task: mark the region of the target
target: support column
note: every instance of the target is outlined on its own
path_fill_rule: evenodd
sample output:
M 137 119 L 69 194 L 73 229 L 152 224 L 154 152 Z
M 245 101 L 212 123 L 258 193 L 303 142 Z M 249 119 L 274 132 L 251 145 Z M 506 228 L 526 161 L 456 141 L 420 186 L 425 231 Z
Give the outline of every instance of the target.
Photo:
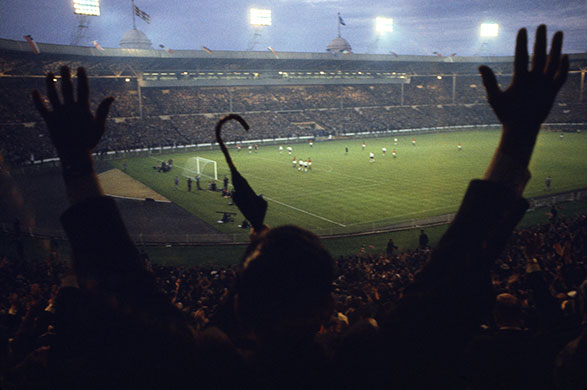
M 452 87 L 452 104 L 456 104 L 456 73 L 453 74 Z
M 580 89 L 580 98 L 579 100 L 582 104 L 584 100 L 584 98 L 585 74 L 586 70 L 581 70 Z
M 143 119 L 143 115 L 142 96 L 141 88 L 142 82 L 142 73 L 138 73 L 137 76 L 137 96 L 138 100 L 139 116 L 140 119 Z

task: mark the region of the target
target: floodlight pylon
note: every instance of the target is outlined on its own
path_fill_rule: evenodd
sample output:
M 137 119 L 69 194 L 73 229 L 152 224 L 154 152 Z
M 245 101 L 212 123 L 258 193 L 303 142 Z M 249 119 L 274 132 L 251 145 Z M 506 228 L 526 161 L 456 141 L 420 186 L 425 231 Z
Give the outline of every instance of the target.
M 77 19 L 77 25 L 72 34 L 70 44 L 72 45 L 76 45 L 85 40 L 88 29 L 89 28 L 90 20 L 89 16 L 100 16 L 100 7 L 99 0 L 73 0 L 73 11 Z
M 85 41 L 87 34 L 88 28 L 89 30 L 90 19 L 88 15 L 83 15 L 77 14 L 76 16 L 78 21 L 77 25 L 74 30 L 71 37 L 70 45 L 74 46 L 79 45 L 80 42 Z
M 263 28 L 255 26 L 253 34 L 250 39 L 247 46 L 247 51 L 252 51 L 261 41 L 262 33 L 261 35 L 262 29 Z
M 253 29 L 253 34 L 250 39 L 247 45 L 247 51 L 252 51 L 258 44 L 262 43 L 262 33 L 264 28 L 272 25 L 271 14 L 271 10 L 265 9 L 259 9 L 253 8 L 249 10 L 249 22 Z

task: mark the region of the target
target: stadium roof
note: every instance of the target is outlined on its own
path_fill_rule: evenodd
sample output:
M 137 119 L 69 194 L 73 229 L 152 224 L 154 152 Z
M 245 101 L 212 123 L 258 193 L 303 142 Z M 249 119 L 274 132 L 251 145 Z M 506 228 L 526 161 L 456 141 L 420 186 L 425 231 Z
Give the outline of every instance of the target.
M 277 58 L 271 51 L 226 51 L 178 50 L 171 52 L 164 50 L 147 50 L 124 48 L 101 48 L 37 43 L 41 54 L 34 55 L 26 41 L 0 39 L 0 60 L 2 64 L 0 76 L 15 75 L 41 75 L 50 70 L 55 70 L 58 64 L 67 64 L 72 67 L 85 66 L 94 76 L 134 74 L 138 72 L 197 71 L 289 71 L 396 72 L 400 74 L 422 75 L 443 74 L 478 74 L 477 68 L 479 64 L 489 64 L 499 73 L 511 73 L 513 57 L 472 57 L 406 56 L 391 54 L 372 54 L 340 53 L 336 55 L 325 53 L 278 52 Z M 570 54 L 572 70 L 587 70 L 587 54 Z
M 123 37 L 120 42 L 120 47 L 124 49 L 134 49 L 149 50 L 153 49 L 151 40 L 147 37 L 145 33 L 135 28 L 128 31 Z
M 342 53 L 351 52 L 352 50 L 351 46 L 348 41 L 343 38 L 339 36 L 335 38 L 331 41 L 327 47 L 326 51 L 333 53 Z

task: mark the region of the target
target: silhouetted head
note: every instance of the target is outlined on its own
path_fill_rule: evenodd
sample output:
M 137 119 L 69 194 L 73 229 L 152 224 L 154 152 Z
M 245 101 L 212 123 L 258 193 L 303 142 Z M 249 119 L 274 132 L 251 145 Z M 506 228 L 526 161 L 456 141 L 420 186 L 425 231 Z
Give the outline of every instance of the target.
M 524 324 L 522 309 L 519 299 L 508 293 L 502 293 L 497 296 L 494 314 L 497 325 L 501 327 L 507 326 L 508 327 L 522 327 Z
M 258 336 L 272 338 L 291 332 L 298 334 L 313 335 L 324 321 L 329 317 L 332 306 L 331 289 L 334 276 L 334 262 L 330 254 L 322 245 L 318 237 L 311 232 L 295 226 L 283 226 L 267 231 L 249 245 L 242 262 L 242 271 L 238 282 L 236 308 L 238 317 L 246 328 L 255 332 Z

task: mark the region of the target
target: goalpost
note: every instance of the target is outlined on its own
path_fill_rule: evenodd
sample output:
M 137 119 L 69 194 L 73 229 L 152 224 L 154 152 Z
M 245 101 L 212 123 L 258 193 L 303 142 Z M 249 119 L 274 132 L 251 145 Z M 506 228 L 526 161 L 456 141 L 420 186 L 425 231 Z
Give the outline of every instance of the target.
M 192 157 L 187 160 L 181 176 L 192 178 L 197 175 L 204 176 L 218 180 L 217 169 L 217 163 L 216 161 L 200 157 Z

